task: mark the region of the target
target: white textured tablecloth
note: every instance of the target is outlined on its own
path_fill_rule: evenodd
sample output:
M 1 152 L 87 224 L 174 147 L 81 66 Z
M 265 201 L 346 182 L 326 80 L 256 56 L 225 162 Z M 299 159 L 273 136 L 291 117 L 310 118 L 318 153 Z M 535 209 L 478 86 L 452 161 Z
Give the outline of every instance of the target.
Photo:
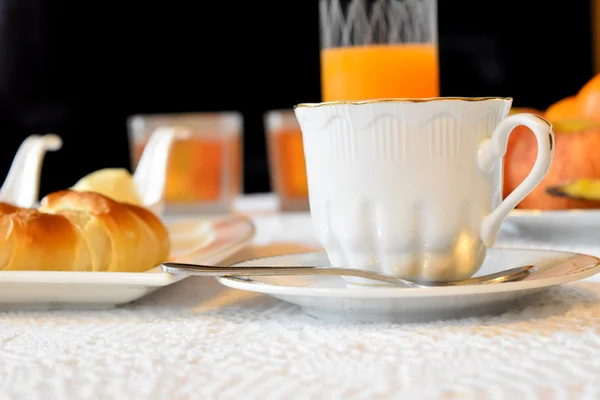
M 125 307 L 103 311 L 13 312 L 0 314 L 0 399 L 315 399 L 488 399 L 600 399 L 600 284 L 593 279 L 552 289 L 531 304 L 499 316 L 411 325 L 381 324 L 328 323 L 307 316 L 295 306 L 262 295 L 225 288 L 211 278 L 188 278 Z M 242 258 L 302 249 L 300 242 L 315 244 L 307 215 L 294 214 L 283 217 L 256 217 L 258 231 L 254 246 L 235 257 Z M 539 243 L 533 245 L 560 248 L 555 244 Z M 576 249 L 599 253 L 595 248 Z

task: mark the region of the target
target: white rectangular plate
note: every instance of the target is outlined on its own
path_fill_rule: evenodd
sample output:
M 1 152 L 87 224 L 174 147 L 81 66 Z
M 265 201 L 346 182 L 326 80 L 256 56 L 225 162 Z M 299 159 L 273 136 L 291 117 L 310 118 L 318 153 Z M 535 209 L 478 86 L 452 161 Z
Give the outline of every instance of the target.
M 108 308 L 130 302 L 148 294 L 161 287 L 169 285 L 186 278 L 186 276 L 176 276 L 163 272 L 158 266 L 145 272 L 82 272 L 60 271 L 0 271 L 0 310 L 23 309 L 51 309 L 74 308 L 95 309 Z M 254 227 L 250 220 L 241 216 L 169 218 L 165 223 L 171 237 L 172 247 L 170 261 L 194 263 L 215 264 L 229 257 L 249 244 L 254 235 Z

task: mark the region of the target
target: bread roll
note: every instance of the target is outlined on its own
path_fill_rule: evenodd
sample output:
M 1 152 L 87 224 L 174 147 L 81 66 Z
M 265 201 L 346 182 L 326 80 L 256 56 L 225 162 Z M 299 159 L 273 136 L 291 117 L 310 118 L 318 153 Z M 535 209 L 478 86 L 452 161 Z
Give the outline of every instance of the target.
M 133 272 L 145 271 L 158 265 L 166 260 L 170 251 L 170 244 L 168 232 L 158 217 L 143 207 L 115 201 L 98 193 L 66 190 L 49 194 L 43 198 L 39 209 L 24 209 L 0 202 L 0 270 L 104 271 Z

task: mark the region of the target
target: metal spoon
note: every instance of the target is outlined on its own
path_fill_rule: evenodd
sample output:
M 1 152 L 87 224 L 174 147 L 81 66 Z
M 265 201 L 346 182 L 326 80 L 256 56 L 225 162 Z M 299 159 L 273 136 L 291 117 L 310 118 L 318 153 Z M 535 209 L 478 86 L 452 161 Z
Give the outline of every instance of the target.
M 343 268 L 304 266 L 285 267 L 277 266 L 252 267 L 234 266 L 213 266 L 166 262 L 161 265 L 164 272 L 180 275 L 219 276 L 227 277 L 244 276 L 281 276 L 304 275 L 327 275 L 360 277 L 392 284 L 406 288 L 423 288 L 437 286 L 449 286 L 483 284 L 497 283 L 522 280 L 537 269 L 532 265 L 514 268 L 499 272 L 478 277 L 455 281 L 414 281 L 393 277 L 365 270 Z

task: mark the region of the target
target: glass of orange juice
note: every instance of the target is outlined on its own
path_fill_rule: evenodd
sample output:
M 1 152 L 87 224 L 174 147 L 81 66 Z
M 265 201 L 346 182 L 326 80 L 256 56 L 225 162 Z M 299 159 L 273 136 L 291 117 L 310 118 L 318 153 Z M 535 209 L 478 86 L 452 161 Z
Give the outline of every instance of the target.
M 271 110 L 265 113 L 264 121 L 268 151 L 269 169 L 272 187 L 279 199 L 279 209 L 288 211 L 308 209 L 308 191 L 305 162 L 301 130 L 293 110 L 289 109 L 282 110 Z
M 132 165 L 133 169 L 136 167 L 147 140 L 155 129 L 166 126 L 181 126 L 187 128 L 191 134 L 189 138 L 178 140 L 172 146 L 168 163 L 165 196 L 167 212 L 200 212 L 205 213 L 228 212 L 235 198 L 242 192 L 242 153 L 241 149 L 243 120 L 241 114 L 234 112 L 218 112 L 216 113 L 192 113 L 170 114 L 136 115 L 129 117 L 127 123 Z
M 321 44 L 321 80 L 323 101 L 362 100 L 381 98 L 419 98 L 439 96 L 439 70 L 437 36 L 437 4 L 435 0 L 320 0 Z

